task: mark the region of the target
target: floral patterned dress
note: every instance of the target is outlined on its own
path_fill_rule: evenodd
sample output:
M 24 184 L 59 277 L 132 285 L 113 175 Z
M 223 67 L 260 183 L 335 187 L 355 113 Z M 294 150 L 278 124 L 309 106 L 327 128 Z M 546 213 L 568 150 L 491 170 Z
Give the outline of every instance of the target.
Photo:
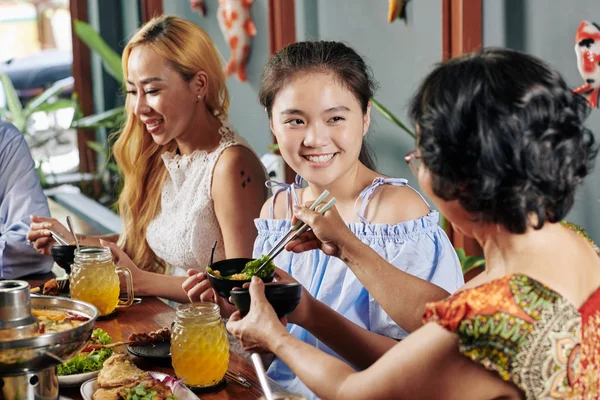
M 510 381 L 519 387 L 528 399 L 598 399 L 600 390 L 600 288 L 578 309 L 559 294 L 541 283 L 523 274 L 512 274 L 471 289 L 461 291 L 443 301 L 428 304 L 423 322 L 435 322 L 459 336 L 459 351 L 467 357 L 499 375 L 504 381 Z

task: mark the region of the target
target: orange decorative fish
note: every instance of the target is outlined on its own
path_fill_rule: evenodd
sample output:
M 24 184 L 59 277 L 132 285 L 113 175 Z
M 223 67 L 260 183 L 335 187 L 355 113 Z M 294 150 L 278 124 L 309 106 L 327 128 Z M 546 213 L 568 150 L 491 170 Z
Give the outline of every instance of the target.
M 577 55 L 577 63 L 580 74 L 584 80 L 585 84 L 575 89 L 574 92 L 584 95 L 592 108 L 598 107 L 599 94 L 600 90 L 600 25 L 586 21 L 582 21 L 576 33 L 576 38 L 575 51 Z
M 256 35 L 256 28 L 251 18 L 251 6 L 254 0 L 219 0 L 218 21 L 223 34 L 231 51 L 231 54 L 225 70 L 227 76 L 231 75 L 235 73 L 241 82 L 247 81 L 246 66 L 250 50 L 252 37 Z
M 190 0 L 191 8 L 195 11 L 199 11 L 199 12 L 203 17 L 206 16 L 206 6 L 204 0 Z
M 388 23 L 391 23 L 398 18 L 406 20 L 406 6 L 409 0 L 389 0 Z

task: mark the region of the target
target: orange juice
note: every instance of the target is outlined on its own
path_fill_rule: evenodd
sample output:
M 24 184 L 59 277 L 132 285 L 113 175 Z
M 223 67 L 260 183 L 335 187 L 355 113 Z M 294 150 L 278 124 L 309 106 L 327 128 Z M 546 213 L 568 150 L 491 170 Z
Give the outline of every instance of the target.
M 92 304 L 99 310 L 99 316 L 104 316 L 113 312 L 116 307 L 121 305 L 119 300 L 120 288 L 120 284 L 118 272 L 122 272 L 126 275 L 128 286 L 128 296 L 131 300 L 124 304 L 126 306 L 131 305 L 133 297 L 131 277 L 129 271 L 123 268 L 117 268 L 113 263 L 110 249 L 101 247 L 87 247 L 75 251 L 75 262 L 72 266 L 70 277 L 70 292 L 72 298 L 84 301 Z
M 70 286 L 71 297 L 75 299 L 81 300 L 92 304 L 98 308 L 99 314 L 101 316 L 110 314 L 116 307 L 119 301 L 120 285 L 118 275 L 116 274 L 114 265 L 98 265 L 91 268 L 81 268 L 74 266 L 72 270 Z
M 186 385 L 198 387 L 212 386 L 222 380 L 228 367 L 229 359 L 229 344 L 226 332 L 220 317 L 219 306 L 213 303 L 196 303 L 178 306 L 177 311 L 177 317 L 172 330 L 171 341 L 171 349 L 172 365 L 178 378 L 183 378 Z

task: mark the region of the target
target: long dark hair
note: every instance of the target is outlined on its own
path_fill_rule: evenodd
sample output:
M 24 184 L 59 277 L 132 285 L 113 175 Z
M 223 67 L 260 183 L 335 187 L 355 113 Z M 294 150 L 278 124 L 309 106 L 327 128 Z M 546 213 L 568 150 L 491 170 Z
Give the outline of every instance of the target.
M 259 94 L 260 103 L 264 106 L 270 120 L 272 116 L 272 107 L 276 96 L 279 92 L 294 75 L 299 72 L 329 72 L 334 74 L 342 85 L 352 93 L 361 105 L 363 113 L 367 112 L 368 105 L 376 86 L 370 69 L 361 57 L 351 48 L 340 42 L 330 41 L 306 41 L 291 44 L 280 50 L 271 57 L 263 70 Z M 375 170 L 375 157 L 370 147 L 363 138 L 359 161 L 369 169 Z

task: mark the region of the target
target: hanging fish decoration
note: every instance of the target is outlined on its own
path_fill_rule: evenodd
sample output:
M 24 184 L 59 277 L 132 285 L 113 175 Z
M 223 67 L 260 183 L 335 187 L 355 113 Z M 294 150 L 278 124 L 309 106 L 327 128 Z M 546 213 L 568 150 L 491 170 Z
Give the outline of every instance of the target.
M 206 6 L 204 0 L 190 0 L 191 8 L 195 11 L 199 11 L 202 17 L 206 17 Z
M 592 108 L 598 107 L 599 94 L 600 88 L 600 25 L 586 21 L 582 21 L 576 33 L 576 39 L 575 50 L 577 57 L 577 63 L 580 74 L 586 84 L 574 89 L 574 92 L 584 95 Z
M 389 0 L 388 23 L 392 23 L 398 18 L 406 20 L 406 7 L 409 0 Z
M 239 80 L 244 83 L 247 79 L 246 66 L 250 50 L 252 37 L 256 35 L 256 28 L 251 16 L 251 6 L 254 0 L 219 0 L 218 21 L 221 30 L 231 51 L 231 54 L 225 70 L 227 76 L 231 75 L 235 73 Z

